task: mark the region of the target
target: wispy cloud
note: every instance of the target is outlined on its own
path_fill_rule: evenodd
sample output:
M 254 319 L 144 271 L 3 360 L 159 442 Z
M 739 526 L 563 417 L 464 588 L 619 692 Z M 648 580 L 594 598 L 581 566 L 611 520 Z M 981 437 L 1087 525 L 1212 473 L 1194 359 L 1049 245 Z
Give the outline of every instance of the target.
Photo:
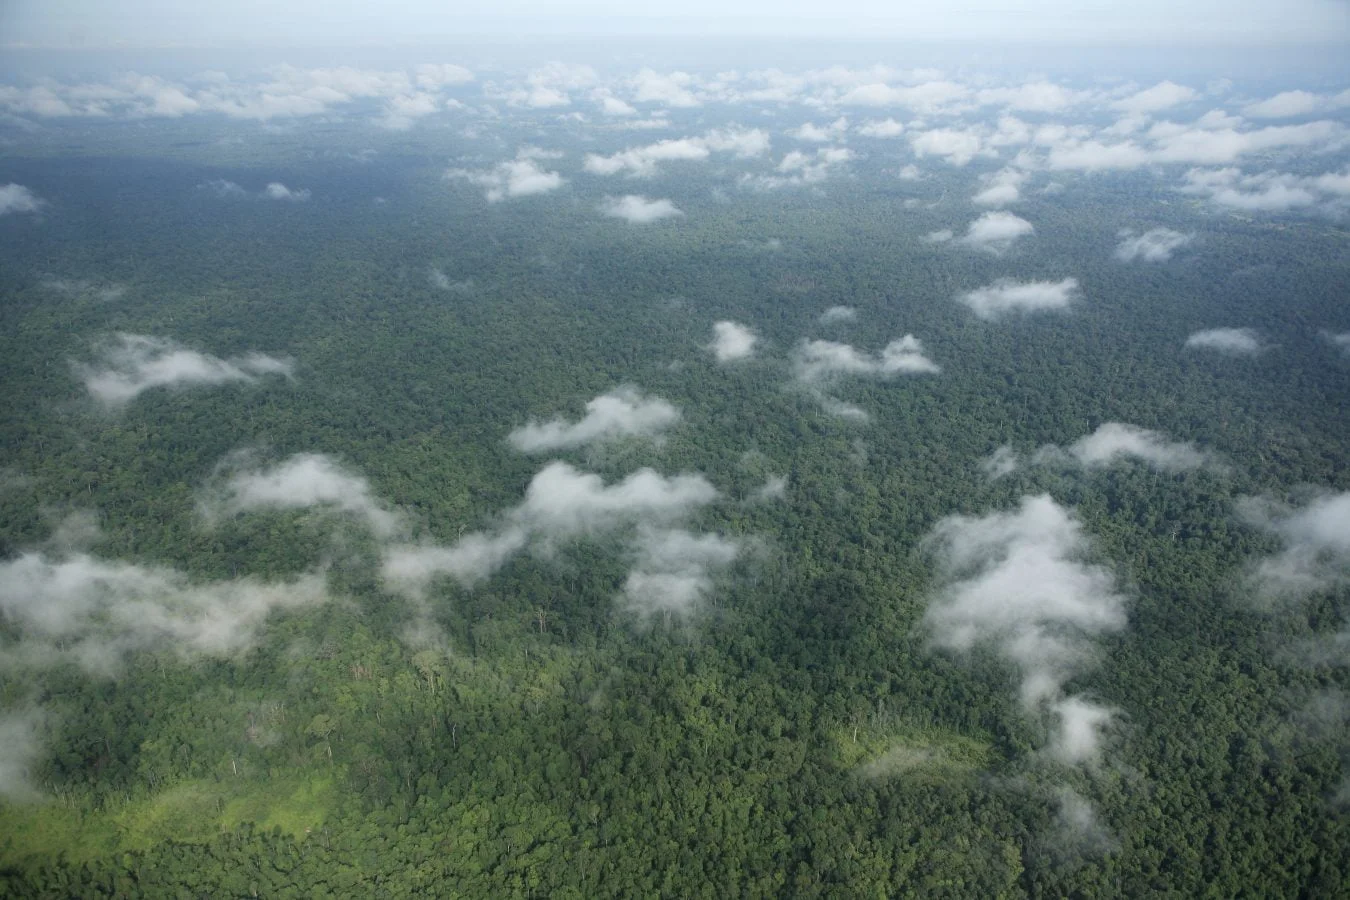
M 1103 733 L 1112 720 L 1112 711 L 1079 695 L 1065 695 L 1064 684 L 1094 665 L 1093 637 L 1125 628 L 1125 600 L 1109 570 L 1085 561 L 1092 547 L 1078 522 L 1049 496 L 1025 496 L 1016 510 L 978 517 L 952 516 L 940 521 L 926 542 L 938 562 L 940 588 L 924 619 L 938 646 L 964 653 L 989 645 L 1018 670 L 1021 676 L 1020 699 L 1025 709 L 1045 722 L 1050 731 L 1049 752 L 1064 763 L 1091 762 L 1099 753 Z
M 852 322 L 857 319 L 857 313 L 854 308 L 840 305 L 830 307 L 821 314 L 819 321 L 823 324 L 834 324 L 839 323 Z
M 251 454 L 238 454 L 226 460 L 203 492 L 200 507 L 208 521 L 249 511 L 321 508 L 348 515 L 364 523 L 379 537 L 387 538 L 396 534 L 402 526 L 402 517 L 386 508 L 374 495 L 367 480 L 324 454 L 295 454 L 276 465 L 259 467 Z
M 1264 497 L 1245 498 L 1238 503 L 1238 513 L 1246 521 L 1277 536 L 1285 545 L 1281 551 L 1257 561 L 1250 574 L 1250 581 L 1263 597 L 1297 599 L 1350 581 L 1350 492 L 1318 494 L 1301 506 L 1295 507 Z
M 771 147 L 768 133 L 760 129 L 727 128 L 710 131 L 701 136 L 658 141 L 652 144 L 625 150 L 608 156 L 588 153 L 583 165 L 587 172 L 600 175 L 626 174 L 636 177 L 650 177 L 660 172 L 660 163 L 676 161 L 704 161 L 714 153 L 726 153 L 738 158 L 747 159 L 765 155 Z
M 1234 355 L 1255 355 L 1264 349 L 1256 331 L 1250 328 L 1239 328 L 1224 327 L 1198 331 L 1191 334 L 1183 345 L 1188 348 L 1207 349 Z
M 1118 236 L 1122 239 L 1114 254 L 1117 259 L 1126 262 L 1136 261 L 1151 262 L 1161 262 L 1169 260 L 1175 250 L 1193 241 L 1193 235 L 1166 228 L 1155 228 L 1139 234 L 1129 230 L 1122 230 Z
M 644 397 L 637 388 L 622 387 L 587 402 L 585 416 L 574 423 L 560 418 L 541 423 L 532 422 L 511 432 L 507 441 L 518 451 L 526 453 L 542 453 L 630 437 L 655 437 L 679 422 L 680 412 L 667 401 L 656 397 Z
M 694 534 L 686 530 L 645 526 L 640 529 L 636 544 L 636 561 L 623 586 L 623 598 L 626 607 L 644 619 L 659 614 L 690 614 L 712 590 L 714 573 L 733 564 L 743 549 L 738 542 L 716 534 Z
M 176 388 L 237 382 L 252 383 L 266 375 L 291 376 L 293 365 L 289 360 L 256 353 L 224 359 L 189 349 L 171 340 L 140 335 L 121 333 L 100 346 L 95 363 L 73 363 L 74 370 L 92 397 L 109 407 L 118 407 L 128 403 L 144 391 L 159 387 Z
M 1079 297 L 1079 286 L 1075 278 L 1066 278 L 1057 282 L 1043 281 L 1021 282 L 1010 279 L 1002 279 L 984 287 L 959 295 L 957 300 L 970 308 L 979 318 L 992 319 L 1016 313 L 1061 310 L 1066 308 Z
M 561 539 L 605 534 L 640 525 L 669 527 L 718 498 L 718 491 L 700 475 L 663 476 L 650 469 L 641 469 L 616 484 L 606 485 L 599 476 L 582 472 L 565 463 L 552 462 L 534 476 L 521 504 L 507 511 L 496 528 L 467 535 L 451 546 L 395 544 L 386 549 L 381 573 L 388 589 L 419 597 L 435 578 L 449 576 L 468 588 L 490 576 L 514 556 L 532 546 L 545 549 Z

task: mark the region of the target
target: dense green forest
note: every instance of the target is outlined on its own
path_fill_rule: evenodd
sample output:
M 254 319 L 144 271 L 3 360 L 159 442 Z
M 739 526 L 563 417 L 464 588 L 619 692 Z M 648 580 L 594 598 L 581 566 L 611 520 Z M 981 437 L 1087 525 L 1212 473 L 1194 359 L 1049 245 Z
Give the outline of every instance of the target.
M 583 157 L 737 125 L 721 112 L 675 108 L 656 137 L 519 110 L 454 129 L 370 130 L 337 118 L 278 128 L 220 120 L 84 121 L 21 134 L 0 164 L 0 182 L 26 185 L 44 204 L 0 224 L 0 894 L 28 897 L 111 897 L 1340 896 L 1350 892 L 1350 677 L 1345 654 L 1350 474 L 1350 353 L 1332 337 L 1350 330 L 1350 234 L 1335 213 L 1233 211 L 1151 170 L 1032 173 L 1015 211 L 1035 232 L 991 249 L 960 244 L 977 192 L 1008 160 L 915 158 L 908 143 L 851 137 L 848 166 L 796 185 L 741 179 L 780 177 L 790 113 L 771 120 L 773 157 L 664 162 L 644 178 L 604 182 Z M 1077 280 L 1066 307 L 983 317 L 959 298 L 1004 279 L 1045 283 Z M 476 173 L 516 157 L 562 175 L 556 191 L 499 199 Z M 606 396 L 618 404 L 663 401 L 661 425 L 567 426 Z M 1188 237 L 1169 259 L 1122 261 L 1121 232 L 1166 228 Z M 645 223 L 602 212 L 613 193 L 669 198 L 680 212 Z M 1186 346 L 1197 331 L 1250 328 L 1257 353 Z M 908 334 L 930 367 L 886 369 L 886 346 Z M 757 340 L 718 359 L 716 322 L 738 323 Z M 1295 153 L 1286 168 L 1308 178 L 1345 162 Z M 1110 422 L 1130 425 L 1135 442 L 1094 457 Z M 292 462 L 316 478 L 307 488 L 281 482 Z M 964 621 L 962 602 L 997 598 Z M 526 145 L 563 156 L 515 156 Z

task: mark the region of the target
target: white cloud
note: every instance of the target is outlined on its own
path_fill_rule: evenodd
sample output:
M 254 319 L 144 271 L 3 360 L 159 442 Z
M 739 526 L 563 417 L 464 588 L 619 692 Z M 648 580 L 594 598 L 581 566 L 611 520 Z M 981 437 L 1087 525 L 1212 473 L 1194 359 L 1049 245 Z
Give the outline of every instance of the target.
M 797 376 L 801 381 L 809 383 L 821 382 L 840 375 L 887 378 L 904 374 L 935 374 L 941 371 L 939 366 L 925 356 L 921 342 L 911 334 L 892 341 L 878 354 L 872 355 L 846 344 L 820 340 L 805 341 L 796 350 L 794 361 Z
M 640 529 L 637 541 L 637 560 L 623 587 L 624 606 L 644 618 L 659 614 L 689 615 L 712 590 L 714 572 L 732 564 L 741 552 L 740 544 L 716 534 L 695 535 L 685 530 L 645 526 Z
M 1303 90 L 1293 90 L 1279 93 L 1265 100 L 1245 106 L 1242 111 L 1244 115 L 1254 118 L 1289 118 L 1307 115 L 1319 111 L 1326 103 L 1325 98 Z
M 601 110 L 606 116 L 633 116 L 637 114 L 637 109 L 626 102 L 618 98 L 611 95 L 605 95 L 600 98 Z
M 798 128 L 790 131 L 789 135 L 801 141 L 823 143 L 841 139 L 848 129 L 848 120 L 844 117 L 840 117 L 826 126 L 817 126 L 813 123 L 805 123 Z
M 0 661 L 13 666 L 47 666 L 70 660 L 90 671 L 110 675 L 127 653 L 168 649 L 185 656 L 232 654 L 250 646 L 258 630 L 272 611 L 321 603 L 326 597 L 323 577 L 311 574 L 289 582 L 263 582 L 252 579 L 198 583 L 171 569 L 105 561 L 80 552 L 61 559 L 37 553 L 26 553 L 0 564 L 0 614 L 23 638 L 0 653 Z
M 718 362 L 724 363 L 744 359 L 753 355 L 757 337 L 752 330 L 745 326 L 731 321 L 719 321 L 714 324 L 714 338 L 710 348 Z
M 683 212 L 668 199 L 651 200 L 639 195 L 627 195 L 618 198 L 608 197 L 600 204 L 599 209 L 602 214 L 609 217 L 621 218 L 628 222 L 636 224 L 645 224 L 668 218 L 684 216 Z
M 912 164 L 907 164 L 898 171 L 897 176 L 900 180 L 912 181 L 921 179 L 923 176 L 921 170 L 916 166 Z
M 1017 238 L 1034 233 L 1035 229 L 1030 223 L 1014 214 L 1004 211 L 991 211 L 983 214 L 969 225 L 965 235 L 961 238 L 961 242 L 970 246 L 998 253 L 1007 250 Z
M 450 575 L 467 588 L 491 575 L 513 556 L 531 546 L 546 549 L 558 540 L 584 536 L 596 536 L 640 525 L 671 526 L 718 497 L 718 492 L 701 475 L 662 476 L 650 469 L 642 469 L 607 487 L 599 476 L 579 471 L 563 462 L 551 462 L 532 479 L 521 504 L 504 513 L 496 529 L 467 535 L 449 547 L 430 545 L 393 545 L 386 550 L 381 574 L 388 589 L 415 596 L 420 595 L 434 578 Z
M 98 362 L 91 364 L 74 364 L 75 372 L 83 381 L 91 396 L 109 407 L 124 405 L 146 390 L 159 387 L 174 388 L 235 382 L 253 383 L 264 374 L 290 376 L 293 366 L 290 361 L 257 353 L 223 359 L 188 349 L 170 340 L 132 334 L 120 333 L 100 348 Z
M 1151 114 L 1198 99 L 1200 95 L 1194 89 L 1168 81 L 1164 81 L 1154 86 L 1113 102 L 1112 108 L 1126 113 L 1139 114 Z
M 500 163 L 492 169 L 484 171 L 474 171 L 459 169 L 450 169 L 445 173 L 447 178 L 465 180 L 485 188 L 485 198 L 492 204 L 504 199 L 531 196 L 549 192 L 559 188 L 567 182 L 558 172 L 544 170 L 530 154 L 528 147 L 514 159 Z
M 1259 353 L 1263 348 L 1255 330 L 1248 328 L 1216 328 L 1193 332 L 1185 342 L 1185 347 L 1190 348 L 1210 349 L 1225 353 L 1237 355 L 1253 355 Z
M 439 100 L 433 95 L 422 92 L 412 94 L 400 95 L 392 98 L 386 102 L 384 117 L 380 123 L 385 128 L 396 131 L 406 130 L 412 127 L 416 120 L 432 115 L 440 109 Z
M 752 158 L 768 152 L 770 145 L 768 133 L 760 129 L 733 129 L 712 130 L 702 136 L 664 140 L 648 145 L 629 149 L 607 156 L 588 154 L 584 162 L 585 171 L 599 175 L 612 175 L 624 173 L 634 177 L 650 177 L 658 173 L 660 163 L 675 161 L 704 161 L 714 152 L 729 153 L 738 158 Z
M 684 108 L 700 106 L 701 102 L 691 89 L 694 85 L 695 79 L 687 73 L 679 71 L 663 74 L 645 67 L 632 80 L 635 101 L 645 103 L 650 102 L 662 104 L 669 107 Z
M 916 155 L 920 158 L 928 156 L 937 156 L 958 167 L 967 165 L 974 157 L 983 153 L 983 139 L 977 131 L 970 129 L 961 129 L 943 128 L 920 132 L 911 132 L 909 140 Z
M 654 437 L 673 426 L 680 418 L 680 412 L 667 401 L 657 397 L 647 398 L 636 388 L 622 387 L 588 401 L 584 417 L 573 424 L 561 418 L 541 423 L 534 422 L 510 432 L 508 442 L 518 451 L 526 453 L 540 453 L 631 437 Z
M 1078 283 L 1075 278 L 1066 278 L 1056 282 L 1045 281 L 1021 282 L 1010 279 L 1001 279 L 991 284 L 958 296 L 958 301 L 968 306 L 979 318 L 990 319 L 1017 312 L 1032 312 L 1065 309 L 1079 296 Z
M 379 537 L 389 538 L 401 529 L 401 517 L 388 509 L 374 496 L 366 479 L 347 470 L 334 460 L 322 454 L 305 453 L 294 455 L 271 467 L 257 468 L 249 456 L 237 456 L 225 463 L 203 493 L 201 509 L 207 520 L 263 509 L 282 510 L 320 507 L 342 512 L 362 521 Z
M 857 312 L 853 307 L 839 305 L 829 307 L 818 319 L 823 324 L 829 324 L 855 321 L 857 317 Z
M 1109 422 L 1101 425 L 1091 434 L 1068 446 L 1067 453 L 1080 464 L 1086 467 L 1101 467 L 1113 465 L 1123 458 L 1135 458 L 1163 471 L 1180 471 L 1198 468 L 1206 464 L 1210 457 L 1188 442 L 1172 442 L 1161 433 L 1125 423 Z
M 246 196 L 248 192 L 240 185 L 232 181 L 221 179 L 216 179 L 197 186 L 200 188 L 205 188 L 211 190 L 221 197 L 239 197 Z
M 311 196 L 311 192 L 307 189 L 293 190 L 278 182 L 272 182 L 267 185 L 263 193 L 268 199 L 283 200 L 298 202 L 307 201 Z
M 1132 140 L 1107 143 L 1073 134 L 1043 135 L 1037 141 L 1050 149 L 1045 163 L 1052 169 L 1096 171 L 1136 169 L 1143 166 L 1172 164 L 1217 165 L 1232 163 L 1246 155 L 1281 149 L 1320 146 L 1330 149 L 1343 145 L 1346 139 L 1345 127 L 1335 121 L 1318 121 L 1288 126 L 1274 126 L 1242 131 L 1230 125 L 1217 128 L 1210 114 L 1190 126 L 1167 122 L 1154 124 L 1140 142 Z
M 1065 683 L 1091 667 L 1094 655 L 1093 637 L 1125 628 L 1124 601 L 1109 570 L 1084 561 L 1092 547 L 1077 521 L 1050 496 L 1024 496 L 1018 510 L 979 517 L 953 516 L 941 520 L 925 543 L 936 555 L 941 586 L 925 617 L 936 645 L 964 653 L 989 645 L 1021 673 L 1020 698 L 1025 708 L 1052 728 L 1049 751 L 1068 764 L 1092 761 L 1099 753 L 1102 732 L 1110 720 L 1111 712 L 1077 695 L 1064 695 Z
M 787 153 L 775 168 L 777 175 L 742 176 L 742 183 L 759 188 L 769 190 L 790 186 L 818 183 L 828 178 L 837 169 L 843 166 L 854 158 L 853 151 L 843 147 L 827 147 L 819 149 L 813 154 L 795 150 Z
M 1334 346 L 1340 349 L 1345 353 L 1350 354 L 1350 331 L 1338 333 L 1328 332 L 1323 332 L 1323 336 Z
M 1174 251 L 1191 242 L 1194 236 L 1166 228 L 1155 228 L 1138 235 L 1130 230 L 1123 230 L 1118 235 L 1123 239 L 1114 252 L 1115 257 L 1119 260 L 1127 262 L 1138 260 L 1146 262 L 1161 262 L 1170 259 Z
M 0 186 L 0 216 L 18 213 L 29 213 L 36 212 L 46 203 L 25 186 L 13 183 Z
M 1245 498 L 1238 503 L 1238 514 L 1250 523 L 1279 537 L 1284 545 L 1283 551 L 1257 561 L 1250 574 L 1250 581 L 1264 597 L 1298 598 L 1350 581 L 1350 492 L 1320 494 L 1296 509 L 1264 498 Z
M 950 241 L 954 238 L 954 232 L 949 229 L 942 229 L 933 232 L 927 233 L 923 239 L 926 243 L 944 243 Z
M 907 108 L 926 114 L 939 112 L 970 98 L 973 93 L 966 86 L 948 81 L 934 80 L 915 85 L 893 86 L 878 81 L 853 87 L 838 99 L 840 103 L 846 105 L 885 107 L 890 106 Z
M 901 136 L 904 132 L 904 125 L 893 118 L 888 118 L 884 120 L 871 120 L 858 127 L 857 131 L 861 136 L 877 138 L 893 138 Z
M 1013 169 L 1006 168 L 984 179 L 984 188 L 971 199 L 973 203 L 984 206 L 1001 207 L 1016 202 L 1020 199 L 1020 188 L 1027 178 L 1026 173 Z
M 1300 176 L 1272 171 L 1247 175 L 1232 167 L 1217 170 L 1193 169 L 1187 172 L 1185 185 L 1180 190 L 1185 193 L 1203 196 L 1219 206 L 1250 212 L 1283 212 L 1320 206 L 1328 210 L 1343 205 L 1350 194 L 1350 173 L 1328 173 L 1315 177 Z
M 991 455 L 980 462 L 980 468 L 990 479 L 995 480 L 1011 474 L 1016 471 L 1020 464 L 1019 456 L 1010 445 L 1001 445 Z

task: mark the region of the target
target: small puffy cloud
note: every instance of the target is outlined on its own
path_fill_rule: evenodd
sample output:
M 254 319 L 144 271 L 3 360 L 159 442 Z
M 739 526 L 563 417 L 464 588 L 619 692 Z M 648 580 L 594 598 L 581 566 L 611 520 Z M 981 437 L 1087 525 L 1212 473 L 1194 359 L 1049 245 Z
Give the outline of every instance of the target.
M 715 534 L 697 535 L 683 529 L 645 527 L 640 529 L 636 549 L 637 559 L 623 586 L 623 598 L 626 607 L 644 619 L 657 614 L 689 615 L 712 590 L 714 572 L 732 565 L 742 550 L 737 542 Z
M 857 132 L 864 137 L 881 138 L 893 138 L 901 136 L 904 132 L 904 125 L 893 118 L 888 118 L 884 120 L 871 120 L 858 127 Z
M 542 453 L 630 437 L 654 437 L 673 426 L 680 418 L 679 410 L 661 398 L 646 398 L 636 388 L 622 387 L 587 402 L 585 416 L 573 424 L 561 418 L 541 423 L 534 422 L 510 432 L 507 440 L 516 449 L 525 453 Z
M 601 110 L 604 115 L 611 116 L 634 116 L 638 112 L 636 108 L 624 101 L 611 95 L 605 95 L 600 98 Z
M 291 376 L 293 364 L 288 360 L 255 353 L 224 359 L 191 350 L 170 340 L 140 335 L 121 333 L 100 347 L 96 363 L 76 363 L 73 367 L 92 397 L 109 407 L 125 405 L 144 391 L 159 387 L 176 388 L 234 382 L 253 383 L 265 375 Z
M 1256 331 L 1250 328 L 1234 328 L 1226 327 L 1202 330 L 1192 333 L 1187 339 L 1184 346 L 1188 348 L 1205 349 L 1236 355 L 1253 355 L 1259 353 L 1263 348 Z
M 419 92 L 414 94 L 400 95 L 392 98 L 386 102 L 384 118 L 379 123 L 384 127 L 395 132 L 410 129 L 417 120 L 433 114 L 439 110 L 440 106 L 437 98 L 431 94 Z
M 585 171 L 599 175 L 612 175 L 624 173 L 634 177 L 648 177 L 658 174 L 660 163 L 678 161 L 705 161 L 715 152 L 730 154 L 738 158 L 752 158 L 768 152 L 770 144 L 768 133 L 759 129 L 740 129 L 730 128 L 710 131 L 702 136 L 663 140 L 649 145 L 632 148 L 607 156 L 588 154 L 584 162 Z
M 618 198 L 608 197 L 600 204 L 599 209 L 602 214 L 609 217 L 620 218 L 630 223 L 639 224 L 646 224 L 669 218 L 684 216 L 683 212 L 668 199 L 658 199 L 652 200 L 640 195 L 626 195 Z
M 0 187 L 0 216 L 21 213 L 32 213 L 37 211 L 46 203 L 25 186 L 14 183 L 10 183 Z
M 549 192 L 559 188 L 567 182 L 558 172 L 545 170 L 526 149 L 516 159 L 503 162 L 487 171 L 472 171 L 460 169 L 451 169 L 446 172 L 446 178 L 466 180 L 485 189 L 485 198 L 492 204 L 506 199 L 531 196 Z
M 22 638 L 0 652 L 0 662 L 8 666 L 49 666 L 71 661 L 92 672 L 111 675 L 129 652 L 170 650 L 184 656 L 227 655 L 246 649 L 265 620 L 276 610 L 318 604 L 327 598 L 322 576 L 310 575 L 288 582 L 264 582 L 253 579 L 199 583 L 174 570 L 104 560 L 82 553 L 57 558 L 39 553 L 26 553 L 0 564 L 0 615 Z
M 645 68 L 632 78 L 633 96 L 637 102 L 648 103 L 659 103 L 669 107 L 684 108 L 700 106 L 702 101 L 690 90 L 694 85 L 694 78 L 687 73 L 679 71 L 668 73 L 659 73 L 649 68 Z
M 814 154 L 797 151 L 788 152 L 774 169 L 779 174 L 755 176 L 745 175 L 742 179 L 743 183 L 753 187 L 769 190 L 790 186 L 818 183 L 828 178 L 836 170 L 854 158 L 853 151 L 843 147 L 825 147 L 817 150 Z
M 841 117 L 826 126 L 818 126 L 813 123 L 805 123 L 798 128 L 790 131 L 789 135 L 801 141 L 820 143 L 824 143 L 840 139 L 848 131 L 848 123 L 847 118 Z
M 1345 583 L 1350 579 L 1350 492 L 1320 494 L 1298 508 L 1263 498 L 1245 498 L 1238 503 L 1238 513 L 1246 521 L 1277 536 L 1284 545 L 1282 551 L 1257 561 L 1250 573 L 1250 582 L 1267 598 L 1298 598 Z
M 1350 173 L 1328 173 L 1316 177 L 1300 176 L 1272 171 L 1247 175 L 1232 167 L 1221 169 L 1193 169 L 1187 172 L 1185 185 L 1179 189 L 1184 193 L 1202 196 L 1217 205 L 1246 212 L 1283 212 L 1316 207 L 1320 204 L 1331 206 L 1344 203 L 1350 195 Z
M 1125 262 L 1138 261 L 1151 262 L 1161 262 L 1170 259 L 1174 251 L 1191 242 L 1194 236 L 1166 228 L 1155 228 L 1138 235 L 1130 230 L 1123 230 L 1119 234 L 1122 240 L 1115 250 L 1115 258 Z
M 923 175 L 920 169 L 915 165 L 911 164 L 907 164 L 898 171 L 897 176 L 900 180 L 912 181 L 921 179 Z
M 669 527 L 718 498 L 718 491 L 700 475 L 662 476 L 650 469 L 642 469 L 609 486 L 597 475 L 581 472 L 566 463 L 552 462 L 534 476 L 521 503 L 504 514 L 495 529 L 468 534 L 451 546 L 423 545 L 392 545 L 386 549 L 381 573 L 388 589 L 413 596 L 421 595 L 433 579 L 449 575 L 467 588 L 490 576 L 515 555 L 532 546 L 545 549 L 562 539 L 609 534 L 634 526 Z
M 309 200 L 311 196 L 311 191 L 307 189 L 292 190 L 279 182 L 272 182 L 267 185 L 263 192 L 264 196 L 269 199 L 301 202 Z
M 753 355 L 757 337 L 752 330 L 745 326 L 731 321 L 719 321 L 714 324 L 714 339 L 709 347 L 718 362 L 724 363 L 744 359 Z
M 847 306 L 837 305 L 829 308 L 819 317 L 819 321 L 823 324 L 831 324 L 856 321 L 857 313 L 855 309 Z
M 794 360 L 797 376 L 804 383 L 817 383 L 840 375 L 885 378 L 908 374 L 935 374 L 941 371 L 939 366 L 925 356 L 921 342 L 911 334 L 891 342 L 878 354 L 869 354 L 846 344 L 820 340 L 803 342 L 797 349 Z
M 1080 464 L 1086 467 L 1103 467 L 1112 465 L 1124 458 L 1138 459 L 1157 469 L 1174 472 L 1198 468 L 1206 464 L 1210 457 L 1188 442 L 1172 442 L 1161 433 L 1125 423 L 1108 422 L 1067 448 L 1067 453 Z
M 916 155 L 921 158 L 928 156 L 937 156 L 958 167 L 967 165 L 974 158 L 984 152 L 983 139 L 976 130 L 943 128 L 915 133 L 911 132 L 909 140 Z
M 1140 114 L 1150 114 L 1199 99 L 1201 95 L 1192 88 L 1176 84 L 1170 81 L 1164 81 L 1154 86 L 1115 101 L 1111 108 L 1127 113 Z
M 1017 470 L 1020 464 L 1018 453 L 1009 445 L 1001 445 L 991 455 L 980 461 L 980 468 L 992 481 L 1011 474 Z
M 1019 312 L 1035 312 L 1065 309 L 1079 297 L 1079 284 L 1076 278 L 1066 278 L 1057 282 L 1047 281 L 1020 282 L 1010 279 L 1001 279 L 989 285 L 968 292 L 958 296 L 958 301 L 970 307 L 977 316 L 984 319 L 992 319 Z
M 943 229 L 928 233 L 923 238 L 924 242 L 933 244 L 944 243 L 952 240 L 955 236 L 953 231 L 949 229 Z
M 1004 211 L 991 211 L 983 214 L 969 225 L 965 234 L 961 239 L 963 244 L 998 253 L 1007 250 L 1017 238 L 1034 233 L 1035 229 L 1030 223 L 1012 213 Z
M 1318 111 L 1325 103 L 1325 99 L 1319 95 L 1301 90 L 1292 90 L 1279 93 L 1265 100 L 1243 107 L 1243 114 L 1252 118 L 1289 118 L 1307 115 Z
M 362 521 L 379 537 L 391 537 L 401 528 L 401 517 L 389 510 L 374 496 L 366 479 L 347 470 L 334 460 L 322 454 L 305 453 L 294 455 L 271 467 L 253 467 L 248 456 L 240 456 L 228 461 L 205 491 L 201 503 L 201 510 L 208 520 L 253 511 L 322 508 L 344 513 Z
M 210 190 L 220 197 L 240 197 L 247 196 L 248 192 L 240 185 L 232 181 L 221 179 L 216 179 L 197 186 L 203 188 Z
M 972 198 L 972 202 L 980 206 L 1001 207 L 1016 202 L 1020 199 L 1020 188 L 1027 178 L 1026 174 L 1018 170 L 1006 168 L 984 179 L 984 188 Z
M 854 86 L 838 99 L 842 105 L 882 107 L 903 107 L 927 114 L 940 112 L 971 97 L 972 91 L 964 85 L 938 79 L 914 85 L 893 86 L 880 81 Z
M 1109 571 L 1086 560 L 1092 548 L 1079 523 L 1048 495 L 1023 497 L 1017 509 L 979 517 L 951 516 L 940 521 L 925 542 L 937 561 L 939 589 L 924 618 L 937 646 L 966 654 L 987 645 L 1020 672 L 1020 698 L 1026 711 L 1041 718 L 1052 730 L 1049 751 L 1068 764 L 1090 762 L 1099 754 L 1102 734 L 1111 719 L 1111 712 L 1077 695 L 1065 695 L 1064 684 L 1093 666 L 1095 651 L 1092 638 L 1125 628 L 1125 601 Z

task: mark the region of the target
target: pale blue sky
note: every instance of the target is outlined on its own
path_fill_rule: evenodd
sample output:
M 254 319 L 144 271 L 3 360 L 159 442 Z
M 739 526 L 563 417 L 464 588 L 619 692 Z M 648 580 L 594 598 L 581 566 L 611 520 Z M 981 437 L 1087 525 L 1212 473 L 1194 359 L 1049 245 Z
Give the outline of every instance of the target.
M 323 0 L 0 0 L 0 43 L 54 46 L 151 46 L 324 45 L 451 41 L 469 35 L 538 35 L 695 34 L 776 37 L 837 37 L 1104 44 L 1200 44 L 1341 43 L 1350 38 L 1350 0 L 985 0 L 686 0 L 664 4 L 593 0 L 441 0 L 391 0 L 383 3 Z

